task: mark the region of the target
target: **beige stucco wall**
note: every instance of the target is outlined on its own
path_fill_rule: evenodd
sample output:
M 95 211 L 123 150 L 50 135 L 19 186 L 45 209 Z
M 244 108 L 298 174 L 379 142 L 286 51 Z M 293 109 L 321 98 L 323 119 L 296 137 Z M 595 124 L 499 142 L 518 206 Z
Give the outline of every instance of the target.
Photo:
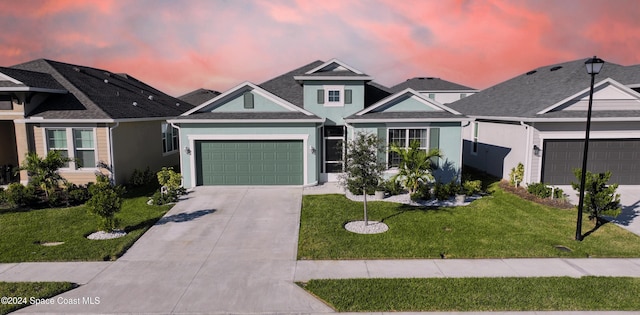
M 176 152 L 167 155 L 162 153 L 162 134 L 161 125 L 165 120 L 157 120 L 159 121 L 134 122 L 120 123 L 113 131 L 114 155 L 116 183 L 126 183 L 135 169 L 144 170 L 148 167 L 155 173 L 164 166 L 174 166 L 179 165 L 179 154 Z

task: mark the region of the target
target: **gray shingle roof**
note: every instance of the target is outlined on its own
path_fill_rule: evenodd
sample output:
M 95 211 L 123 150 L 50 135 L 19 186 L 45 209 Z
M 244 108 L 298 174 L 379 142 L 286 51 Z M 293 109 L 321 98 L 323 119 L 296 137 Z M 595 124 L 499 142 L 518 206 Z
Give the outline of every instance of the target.
M 259 84 L 260 87 L 285 100 L 296 106 L 303 108 L 303 88 L 302 84 L 295 80 L 294 76 L 301 75 L 323 64 L 324 62 L 318 60 L 311 63 L 291 71 Z
M 394 93 L 410 88 L 416 91 L 445 91 L 450 90 L 454 91 L 463 90 L 475 90 L 475 89 L 455 83 L 438 78 L 430 77 L 416 77 L 407 80 L 392 87 L 389 89 Z
M 54 61 L 43 59 L 39 59 L 11 67 L 12 68 L 50 74 L 57 82 L 70 92 L 70 94 L 49 97 L 30 114 L 48 119 L 129 119 L 159 117 L 174 117 L 194 107 L 190 104 L 185 103 L 158 90 L 128 75 L 119 75 L 104 70 Z
M 214 90 L 205 89 L 201 88 L 178 97 L 179 99 L 192 105 L 197 106 L 206 102 L 216 97 L 222 93 Z
M 65 88 L 55 80 L 51 75 L 44 73 L 10 68 L 0 67 L 0 72 L 6 75 L 23 83 L 24 84 L 16 84 L 10 81 L 0 81 L 0 86 L 5 87 L 28 87 L 45 89 L 56 90 L 65 90 Z
M 287 119 L 304 120 L 317 120 L 322 118 L 314 115 L 310 116 L 300 112 L 204 112 L 202 113 L 195 113 L 185 116 L 179 116 L 174 118 L 174 120 L 208 119 L 223 120 L 254 120 L 258 119 L 273 120 Z
M 538 68 L 452 103 L 448 104 L 448 106 L 466 115 L 479 116 L 541 118 L 536 113 L 590 87 L 590 77 L 586 72 L 584 63 L 586 59 L 572 61 Z M 631 66 L 627 67 L 611 63 L 606 63 L 596 78 L 596 83 L 607 78 L 611 78 L 625 85 L 640 83 L 640 66 Z

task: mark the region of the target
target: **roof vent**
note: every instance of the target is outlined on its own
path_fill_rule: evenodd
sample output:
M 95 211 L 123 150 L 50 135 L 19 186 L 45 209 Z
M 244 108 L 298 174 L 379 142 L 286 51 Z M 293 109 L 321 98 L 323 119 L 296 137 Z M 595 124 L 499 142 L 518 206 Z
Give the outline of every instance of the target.
M 180 106 L 180 103 L 176 103 L 176 106 Z
M 132 105 L 135 106 L 137 106 L 137 102 L 134 101 Z
M 108 83 L 107 84 L 109 83 L 108 79 L 104 79 L 104 83 Z
M 526 75 L 531 75 L 536 73 L 538 71 L 536 70 L 532 70 L 528 72 L 527 71 Z
M 77 72 L 81 72 L 80 68 L 76 67 L 73 67 L 73 70 Z
M 154 99 L 153 95 L 149 95 L 148 98 L 149 100 L 153 100 Z
M 108 77 L 112 76 L 111 75 L 110 73 L 105 71 L 104 74 Z
M 558 70 L 562 68 L 562 66 L 555 66 L 551 68 L 550 71 L 554 71 Z

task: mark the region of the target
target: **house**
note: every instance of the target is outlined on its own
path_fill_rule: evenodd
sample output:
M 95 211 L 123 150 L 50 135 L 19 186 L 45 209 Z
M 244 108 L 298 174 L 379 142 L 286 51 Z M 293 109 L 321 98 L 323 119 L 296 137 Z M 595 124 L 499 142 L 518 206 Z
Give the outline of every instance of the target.
M 502 178 L 508 178 L 511 169 L 522 162 L 525 169 L 524 183 L 542 182 L 553 185 L 566 185 L 576 181 L 573 170 L 581 167 L 590 87 L 590 75 L 586 73 L 585 60 L 577 60 L 535 69 L 453 103 L 450 107 L 474 119 L 472 126 L 464 131 L 464 164 L 471 166 Z M 628 185 L 640 185 L 640 66 L 623 66 L 606 62 L 602 70 L 596 77 L 593 99 L 593 108 L 588 160 L 588 170 L 595 172 L 612 171 L 612 182 Z
M 462 85 L 438 78 L 432 77 L 416 77 L 407 80 L 392 87 L 389 89 L 394 93 L 402 91 L 408 88 L 412 89 L 441 104 L 451 103 L 476 93 L 478 92 L 478 90 Z
M 126 74 L 117 74 L 105 70 L 42 59 L 8 67 L 0 67 L 0 158 L 0 164 L 5 170 L 22 164 L 28 151 L 43 156 L 53 149 L 72 159 L 60 172 L 63 177 L 72 183 L 83 184 L 94 181 L 98 164 L 105 164 L 110 170 L 110 174 L 116 183 L 125 183 L 135 169 L 147 169 L 156 170 L 163 166 L 179 165 L 177 131 L 166 124 L 166 119 L 190 110 L 193 106 L 170 96 Z M 4 183 L 15 181 L 28 182 L 27 174 L 23 170 L 17 178 L 4 172 L 0 179 Z
M 336 181 L 343 170 L 344 141 L 352 139 L 356 132 L 375 132 L 386 144 L 393 143 L 408 147 L 409 140 L 419 140 L 423 148 L 441 148 L 446 153 L 441 165 L 449 167 L 447 173 L 441 173 L 441 180 L 452 180 L 459 172 L 462 159 L 461 129 L 468 119 L 459 113 L 411 89 L 392 94 L 389 89 L 374 82 L 372 77 L 336 59 L 325 62 L 316 61 L 259 84 L 244 82 L 184 113 L 167 121 L 180 130 L 180 156 L 184 187 L 206 185 L 315 185 L 322 182 Z M 393 173 L 398 160 L 391 153 L 379 158 L 389 166 L 389 173 Z

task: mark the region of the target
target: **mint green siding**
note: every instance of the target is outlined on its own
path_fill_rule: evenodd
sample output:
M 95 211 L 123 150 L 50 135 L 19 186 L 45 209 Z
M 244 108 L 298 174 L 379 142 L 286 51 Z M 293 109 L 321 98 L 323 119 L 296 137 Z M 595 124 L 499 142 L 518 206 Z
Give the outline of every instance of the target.
M 457 122 L 450 123 L 447 122 L 440 123 L 365 123 L 361 124 L 353 123 L 353 130 L 348 132 L 350 138 L 353 131 L 354 133 L 363 132 L 376 134 L 385 146 L 387 145 L 388 129 L 401 129 L 405 128 L 410 129 L 429 128 L 431 131 L 429 135 L 429 144 L 431 148 L 439 148 L 443 155 L 443 159 L 441 159 L 439 164 L 441 168 L 434 172 L 435 177 L 441 182 L 448 182 L 455 179 L 459 179 L 462 162 L 462 156 L 461 145 L 462 141 L 461 134 L 461 123 Z M 386 162 L 387 157 L 384 153 L 379 155 L 380 160 Z
M 244 93 L 235 93 L 222 101 L 222 103 L 211 110 L 213 112 L 289 112 L 289 110 L 278 104 L 253 91 L 249 91 L 253 96 L 253 109 L 246 109 L 244 105 L 245 101 Z
M 392 112 L 409 112 L 422 111 L 420 112 L 429 111 L 435 111 L 436 109 L 423 103 L 407 95 L 408 96 L 401 97 L 388 103 L 383 106 L 376 108 L 375 112 L 383 112 L 387 111 Z
M 320 117 L 326 117 L 326 125 L 344 125 L 343 118 L 351 115 L 363 109 L 364 109 L 364 82 L 360 81 L 304 81 L 304 108 L 309 111 Z M 343 104 L 345 106 L 335 107 L 326 106 L 318 103 L 318 91 L 323 90 L 325 86 L 344 86 L 344 90 L 351 90 L 351 104 Z M 328 100 L 324 98 L 325 103 Z M 343 98 L 345 93 L 342 94 Z

